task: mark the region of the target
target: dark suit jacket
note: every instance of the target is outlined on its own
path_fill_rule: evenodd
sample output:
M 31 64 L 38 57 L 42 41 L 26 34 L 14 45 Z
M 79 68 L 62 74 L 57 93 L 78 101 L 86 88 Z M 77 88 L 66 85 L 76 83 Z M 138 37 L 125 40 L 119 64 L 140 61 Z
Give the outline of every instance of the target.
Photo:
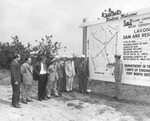
M 41 65 L 40 62 L 37 62 L 34 67 L 33 70 L 33 80 L 39 80 L 40 76 Z
M 10 65 L 11 75 L 11 82 L 13 83 L 18 82 L 20 85 L 21 81 L 21 73 L 19 64 L 17 64 L 17 62 L 13 60 Z

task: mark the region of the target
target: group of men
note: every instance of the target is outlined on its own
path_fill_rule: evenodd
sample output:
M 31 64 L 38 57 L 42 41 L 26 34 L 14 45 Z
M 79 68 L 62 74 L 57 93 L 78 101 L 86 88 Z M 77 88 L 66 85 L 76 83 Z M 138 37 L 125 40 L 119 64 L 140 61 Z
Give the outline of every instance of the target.
M 13 93 L 12 96 L 12 106 L 16 108 L 20 108 L 20 103 L 19 105 L 20 97 L 20 92 L 22 92 L 22 103 L 27 104 L 28 102 L 32 102 L 31 95 L 30 95 L 32 87 L 33 81 L 34 80 L 38 80 L 38 99 L 39 101 L 46 100 L 52 98 L 52 96 L 60 96 L 62 91 L 63 92 L 71 92 L 73 89 L 73 82 L 75 75 L 78 77 L 79 81 L 79 92 L 82 93 L 86 93 L 87 91 L 87 83 L 89 75 L 88 58 L 85 58 L 85 56 L 83 56 L 74 60 L 72 57 L 65 57 L 61 58 L 57 56 L 53 59 L 51 60 L 49 65 L 46 64 L 46 57 L 42 56 L 40 62 L 37 62 L 34 67 L 31 64 L 32 60 L 30 56 L 26 58 L 24 63 L 20 66 L 19 64 L 20 56 L 19 54 L 16 54 L 13 59 L 13 60 L 10 65 L 11 75 L 11 81 Z M 115 57 L 115 62 L 113 63 L 109 63 L 106 65 L 110 67 L 114 66 L 115 89 L 115 95 L 114 97 L 120 100 L 122 99 L 121 90 L 122 89 L 121 84 L 123 69 L 123 64 L 121 60 L 120 61 L 121 55 L 117 54 L 115 54 L 114 59 Z
M 32 102 L 31 96 L 31 92 L 33 81 L 33 80 L 37 80 L 38 82 L 38 100 L 40 101 L 49 99 L 53 97 L 54 96 L 60 96 L 62 92 L 71 92 L 73 89 L 73 81 L 76 74 L 79 79 L 79 92 L 84 93 L 88 92 L 87 91 L 88 70 L 88 63 L 87 59 L 83 56 L 75 60 L 71 57 L 66 57 L 60 58 L 59 56 L 55 56 L 55 58 L 51 60 L 49 65 L 47 65 L 46 61 L 47 61 L 46 57 L 42 56 L 39 62 L 36 63 L 34 67 L 31 65 L 32 60 L 30 56 L 26 57 L 25 61 L 21 66 L 19 65 L 20 55 L 16 53 L 13 60 L 10 65 L 11 73 L 11 82 L 13 91 L 12 98 L 12 106 L 16 108 L 20 108 L 20 103 L 19 105 L 20 97 L 20 92 L 22 92 L 22 103 L 27 104 L 28 102 Z
M 20 108 L 20 103 L 19 105 L 20 97 L 20 92 L 22 92 L 22 102 L 25 104 L 27 104 L 27 102 L 32 102 L 30 95 L 31 89 L 32 89 L 33 77 L 33 67 L 31 65 L 31 57 L 27 57 L 25 60 L 25 61 L 21 66 L 21 68 L 19 64 L 20 56 L 21 55 L 17 54 L 13 57 L 13 60 L 10 65 L 11 75 L 11 82 L 13 91 L 12 98 L 12 106 L 16 108 Z

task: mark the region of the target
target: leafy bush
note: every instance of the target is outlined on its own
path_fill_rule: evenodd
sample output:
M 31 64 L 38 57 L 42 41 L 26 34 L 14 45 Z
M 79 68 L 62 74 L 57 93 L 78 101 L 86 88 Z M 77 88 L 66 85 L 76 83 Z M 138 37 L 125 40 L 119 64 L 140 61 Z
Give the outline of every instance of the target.
M 29 44 L 28 42 L 27 46 L 23 45 L 21 41 L 20 43 L 19 37 L 17 36 L 12 37 L 13 41 L 14 42 L 8 43 L 10 42 L 3 42 L 5 43 L 0 42 L 0 68 L 8 69 L 14 55 L 16 53 L 20 54 L 21 56 L 20 64 L 22 64 L 27 56 L 32 55 L 33 60 L 33 64 L 35 64 L 34 62 L 39 60 L 41 56 L 44 56 L 48 58 L 48 60 L 50 60 L 56 55 L 58 54 L 58 49 L 63 48 L 65 49 L 67 47 L 61 47 L 61 43 L 59 42 L 52 42 L 52 35 L 48 36 L 45 36 L 45 38 L 41 38 L 41 40 L 40 41 L 36 40 L 37 44 L 36 46 L 31 46 L 30 42 Z M 51 61 L 47 61 L 49 62 Z

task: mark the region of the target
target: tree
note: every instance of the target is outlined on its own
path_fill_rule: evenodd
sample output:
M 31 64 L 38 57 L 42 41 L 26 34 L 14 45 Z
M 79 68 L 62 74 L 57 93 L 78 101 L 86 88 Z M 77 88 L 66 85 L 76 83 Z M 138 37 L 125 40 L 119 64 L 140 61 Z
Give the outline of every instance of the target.
M 42 37 L 40 41 L 36 40 L 34 41 L 38 43 L 38 45 L 33 47 L 32 50 L 31 54 L 32 53 L 33 53 L 32 55 L 37 58 L 34 58 L 34 61 L 39 61 L 41 56 L 45 56 L 47 59 L 47 64 L 49 65 L 51 60 L 57 55 L 58 55 L 58 50 L 61 48 L 65 48 L 67 47 L 62 47 L 61 44 L 61 42 L 54 42 L 52 41 L 53 35 L 48 36 L 47 34 L 43 39 Z
M 24 45 L 20 41 L 18 36 L 15 36 L 11 37 L 13 40 L 14 41 L 10 43 L 8 42 L 4 43 L 0 42 L 0 68 L 9 68 L 9 66 L 12 60 L 13 56 L 17 53 L 21 55 L 20 65 L 21 64 L 25 61 L 25 58 L 31 55 L 32 55 L 33 60 L 33 64 L 35 64 L 35 62 L 39 61 L 39 60 L 41 56 L 45 56 L 47 59 L 48 65 L 50 61 L 50 60 L 54 58 L 54 56 L 58 54 L 58 49 L 62 48 L 60 42 L 52 42 L 52 35 L 48 36 L 46 35 L 43 39 L 42 37 L 40 41 L 36 40 L 37 44 L 36 46 L 33 46 L 29 43 L 28 42 L 26 46 Z M 62 47 L 65 48 L 67 47 Z
M 23 63 L 26 57 L 30 55 L 30 51 L 32 51 L 30 49 L 31 45 L 29 42 L 26 47 L 24 44 L 23 46 L 22 42 L 19 41 L 19 37 L 17 36 L 13 37 L 12 36 L 13 42 L 11 44 L 12 51 L 13 53 L 12 54 L 14 55 L 16 53 L 20 54 L 21 58 L 20 63 L 21 65 Z

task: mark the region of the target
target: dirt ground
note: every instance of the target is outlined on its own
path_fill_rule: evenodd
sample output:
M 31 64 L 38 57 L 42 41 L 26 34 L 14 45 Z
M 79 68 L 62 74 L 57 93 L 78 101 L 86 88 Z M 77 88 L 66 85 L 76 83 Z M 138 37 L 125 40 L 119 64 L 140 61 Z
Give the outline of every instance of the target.
M 70 93 L 63 93 L 61 97 L 51 99 L 43 101 L 37 101 L 37 82 L 34 82 L 32 93 L 33 102 L 29 102 L 28 104 L 22 104 L 20 109 L 13 108 L 11 105 L 11 101 L 12 89 L 10 83 L 10 72 L 7 70 L 0 70 L 0 121 L 150 121 L 150 87 L 144 87 L 127 85 L 123 85 L 123 101 L 119 101 L 113 98 L 114 94 L 114 84 L 112 83 L 96 81 L 91 81 L 89 84 L 89 88 L 93 92 L 86 94 L 82 94 L 78 93 L 77 82 L 74 87 L 74 91 Z

